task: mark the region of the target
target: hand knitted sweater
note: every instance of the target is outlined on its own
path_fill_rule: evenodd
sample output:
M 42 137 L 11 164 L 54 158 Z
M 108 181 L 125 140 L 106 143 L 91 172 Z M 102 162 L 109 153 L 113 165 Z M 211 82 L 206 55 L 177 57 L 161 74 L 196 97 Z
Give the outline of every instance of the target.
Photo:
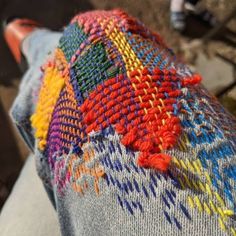
M 65 29 L 53 58 L 42 67 L 43 72 L 36 107 L 31 118 L 35 143 L 34 150 L 39 174 L 52 198 L 59 216 L 62 234 L 67 235 L 186 235 L 236 235 L 235 207 L 236 167 L 236 121 L 200 84 L 201 76 L 192 73 L 183 63 L 178 61 L 172 51 L 167 47 L 158 34 L 154 33 L 137 20 L 120 10 L 111 11 L 94 11 L 81 14 L 73 18 L 71 22 Z

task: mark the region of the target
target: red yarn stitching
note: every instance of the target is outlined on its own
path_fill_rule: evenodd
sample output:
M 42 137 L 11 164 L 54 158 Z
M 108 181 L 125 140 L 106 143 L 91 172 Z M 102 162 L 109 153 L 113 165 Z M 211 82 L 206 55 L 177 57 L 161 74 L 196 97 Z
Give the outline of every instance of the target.
M 178 108 L 177 97 L 181 95 L 180 84 L 182 87 L 200 83 L 201 77 L 197 75 L 182 79 L 176 75 L 175 71 L 161 70 L 157 68 L 150 73 L 146 67 L 141 71 L 134 71 L 130 73 L 130 80 L 131 84 L 121 76 L 107 80 L 102 84 L 97 86 L 96 90 L 92 92 L 81 107 L 84 117 L 84 121 L 87 125 L 87 134 L 93 130 L 98 131 L 107 127 L 110 125 L 114 125 L 116 132 L 121 135 L 121 140 L 122 144 L 136 151 L 140 151 L 140 155 L 138 161 L 139 166 L 154 168 L 162 171 L 166 171 L 169 165 L 171 158 L 167 154 L 160 153 L 173 147 L 181 131 L 180 120 L 173 114 L 174 108 L 174 103 Z

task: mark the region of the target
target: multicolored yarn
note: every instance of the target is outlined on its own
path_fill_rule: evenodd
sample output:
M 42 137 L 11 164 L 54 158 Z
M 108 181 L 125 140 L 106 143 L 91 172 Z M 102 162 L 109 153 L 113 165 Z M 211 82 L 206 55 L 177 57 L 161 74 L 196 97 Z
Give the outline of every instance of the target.
M 82 105 L 77 110 L 82 111 L 83 121 L 87 126 L 85 135 L 83 131 L 81 136 L 88 135 L 92 130 L 99 131 L 111 125 L 115 125 L 118 133 L 123 135 L 122 142 L 125 145 L 142 152 L 139 159 L 138 163 L 143 166 L 148 167 L 153 167 L 163 171 L 167 170 L 171 158 L 165 154 L 161 154 L 162 151 L 171 147 L 175 144 L 175 141 L 180 132 L 180 126 L 178 118 L 173 115 L 174 108 L 177 111 L 177 102 L 176 98 L 181 94 L 180 88 L 200 81 L 200 77 L 194 76 L 180 80 L 174 69 L 169 71 L 167 70 L 162 71 L 157 67 L 150 71 L 152 67 L 144 66 L 131 47 L 122 31 L 127 30 L 122 28 L 130 27 L 130 31 L 134 30 L 132 23 L 123 12 L 117 11 L 116 14 L 107 12 L 103 15 L 99 13 L 94 12 L 94 17 L 98 16 L 97 21 L 93 21 L 91 17 L 86 18 L 86 14 L 80 16 L 77 20 L 79 24 L 83 24 L 84 19 L 87 19 L 80 40 L 84 39 L 85 43 L 77 39 L 75 43 L 79 48 L 71 58 L 69 66 L 71 81 L 79 105 Z M 119 72 L 120 68 L 116 61 L 108 60 L 107 55 L 113 58 L 117 55 L 112 52 L 114 50 L 111 45 L 107 54 L 104 45 L 108 44 L 109 38 L 113 43 L 121 57 L 125 66 L 126 73 Z M 150 41 L 152 38 L 160 41 L 158 36 L 145 30 L 143 26 L 136 24 L 136 31 L 141 31 L 140 36 L 144 35 Z M 66 57 L 71 56 L 71 52 L 77 48 L 73 44 L 68 46 L 66 41 L 62 41 L 60 47 L 66 51 Z M 75 28 L 75 22 L 70 26 L 72 31 L 66 39 L 70 41 L 73 33 L 80 35 L 81 30 Z M 44 137 L 36 136 L 42 139 L 40 143 L 45 143 L 46 134 Z M 77 139 L 75 142 L 81 147 L 83 142 L 83 136 L 79 144 Z M 85 34 L 91 34 L 85 41 Z M 123 22 L 117 24 L 119 17 Z M 36 111 L 36 116 L 43 116 Z M 40 127 L 35 134 L 40 133 Z M 85 46 L 87 40 L 90 44 Z M 66 128 L 62 133 L 65 135 Z M 90 94 L 88 93 L 96 87 Z M 76 136 L 76 132 L 71 132 Z M 68 29 L 65 33 L 67 36 Z M 36 128 L 37 124 L 33 123 Z M 69 52 L 66 48 L 70 48 Z
M 53 64 L 49 63 L 46 69 L 42 87 L 40 92 L 39 99 L 40 102 L 38 103 L 36 112 L 32 117 L 32 126 L 37 127 L 37 129 L 35 133 L 35 137 L 40 140 L 38 144 L 39 148 L 39 149 L 43 150 L 46 144 L 47 134 L 48 136 L 49 123 L 50 123 L 54 108 L 59 97 L 61 89 L 63 88 L 65 82 L 63 77 L 61 76 L 57 67 Z
M 178 111 L 177 100 L 181 93 L 178 87 L 190 83 L 194 83 L 199 81 L 199 77 L 195 76 L 180 81 L 176 75 L 175 71 L 165 71 L 163 72 L 158 69 L 150 72 L 146 68 L 141 71 L 133 71 L 127 77 L 120 75 L 115 78 L 109 79 L 102 84 L 98 85 L 96 89 L 91 93 L 80 108 L 83 114 L 85 124 L 87 125 L 86 131 L 88 135 L 92 131 L 98 131 L 110 126 L 114 125 L 117 133 L 122 135 L 121 141 L 123 145 L 129 147 L 133 150 L 142 152 L 137 163 L 141 166 L 155 168 L 159 170 L 166 171 L 170 161 L 170 156 L 161 153 L 162 151 L 173 147 L 176 142 L 177 137 L 180 133 L 181 128 L 179 119 L 174 114 Z
M 234 219 L 236 208 L 235 194 L 236 180 L 236 167 L 235 163 L 236 151 L 236 121 L 199 85 L 201 77 L 192 73 L 183 65 L 177 61 L 173 53 L 166 46 L 157 34 L 152 32 L 141 23 L 119 10 L 112 11 L 93 11 L 76 16 L 65 30 L 55 54 L 54 60 L 46 65 L 43 83 L 36 111 L 32 118 L 39 149 L 48 160 L 53 176 L 53 181 L 62 195 L 68 184 L 74 191 L 85 194 L 91 179 L 96 193 L 101 195 L 100 183 L 106 181 L 106 187 L 116 194 L 117 203 L 131 215 L 145 212 L 145 202 L 154 198 L 160 205 L 165 219 L 180 230 L 184 227 L 177 215 L 179 211 L 189 221 L 194 220 L 193 210 L 218 218 L 219 225 L 224 230 L 236 235 Z M 178 198 L 182 193 L 184 198 Z

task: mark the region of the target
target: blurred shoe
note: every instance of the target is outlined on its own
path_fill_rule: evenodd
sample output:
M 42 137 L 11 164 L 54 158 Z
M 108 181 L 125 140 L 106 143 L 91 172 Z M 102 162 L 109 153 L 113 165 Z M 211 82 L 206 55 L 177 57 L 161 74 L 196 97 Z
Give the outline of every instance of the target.
M 184 5 L 184 6 L 187 11 L 194 12 L 196 11 L 196 5 L 192 4 L 188 2 L 187 1 Z
M 201 10 L 197 10 L 195 13 L 195 14 L 200 21 L 201 19 L 201 21 L 209 26 L 213 27 L 217 25 L 218 24 L 218 20 L 217 19 L 209 10 L 205 9 Z
M 198 5 L 194 5 L 188 2 L 186 2 L 185 5 L 185 9 L 188 13 L 192 13 L 194 15 L 201 21 L 209 26 L 214 27 L 218 22 L 217 18 L 208 10 Z
M 40 24 L 34 21 L 29 19 L 17 18 L 12 18 L 3 22 L 4 37 L 7 43 L 7 44 L 11 51 L 16 61 L 20 67 L 21 70 L 24 71 L 27 63 L 22 53 L 21 48 L 22 43 L 25 38 L 36 29 L 40 28 Z
M 183 32 L 184 31 L 186 27 L 185 14 L 184 12 L 171 12 L 170 15 L 170 20 L 172 27 L 176 30 L 180 32 Z

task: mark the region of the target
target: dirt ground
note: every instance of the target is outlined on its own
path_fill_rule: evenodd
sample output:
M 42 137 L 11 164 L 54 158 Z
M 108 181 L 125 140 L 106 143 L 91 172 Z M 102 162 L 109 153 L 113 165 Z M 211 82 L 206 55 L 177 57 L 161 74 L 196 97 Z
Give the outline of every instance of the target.
M 56 30 L 60 29 L 69 22 L 70 18 L 78 12 L 94 9 L 103 9 L 122 8 L 132 15 L 140 19 L 150 28 L 158 32 L 167 43 L 183 60 L 194 68 L 196 56 L 199 51 L 202 51 L 211 57 L 220 52 L 224 54 L 228 59 L 233 60 L 236 64 L 236 45 L 231 44 L 221 35 L 225 35 L 225 31 L 213 41 L 208 44 L 189 50 L 184 49 L 183 45 L 187 44 L 192 40 L 201 37 L 210 29 L 200 23 L 193 17 L 188 17 L 188 22 L 187 29 L 184 36 L 172 30 L 169 21 L 169 0 L 117 0 L 72 0 L 68 1 L 64 0 L 0 0 L 0 20 L 10 16 L 22 16 L 34 19 L 40 22 L 47 27 Z M 20 81 L 21 75 L 3 39 L 2 34 L 0 34 L 0 208 L 9 193 L 26 156 L 28 152 L 21 140 L 17 136 L 7 114 L 13 100 L 17 93 L 17 89 Z M 206 0 L 202 3 L 215 14 L 219 19 L 223 19 L 232 9 L 235 4 L 235 0 Z M 234 99 L 227 96 L 223 100 L 224 104 L 236 114 L 236 103 Z M 236 21 L 234 20 L 229 24 L 229 29 L 236 31 Z

